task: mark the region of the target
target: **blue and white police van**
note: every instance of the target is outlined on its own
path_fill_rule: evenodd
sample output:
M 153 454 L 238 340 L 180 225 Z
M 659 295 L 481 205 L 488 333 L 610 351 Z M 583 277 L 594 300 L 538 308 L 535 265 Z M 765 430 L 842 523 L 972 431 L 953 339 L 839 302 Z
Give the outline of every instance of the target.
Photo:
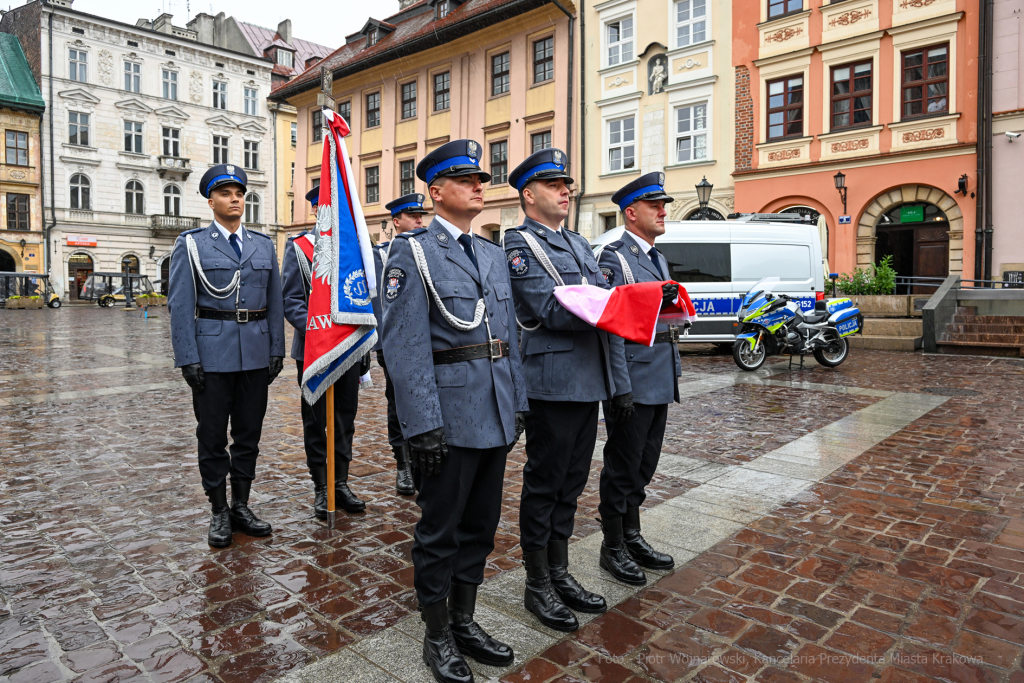
M 741 214 L 736 219 L 724 221 L 666 221 L 666 233 L 656 239 L 655 245 L 669 263 L 669 277 L 685 286 L 696 309 L 698 318 L 689 335 L 679 340 L 685 343 L 712 343 L 733 344 L 738 328 L 737 315 L 742 296 L 763 277 L 778 277 L 781 281 L 774 292 L 788 295 L 805 310 L 813 310 L 816 300 L 824 299 L 826 271 L 818 225 L 792 214 Z M 599 257 L 602 247 L 621 238 L 625 228 L 619 227 L 602 234 L 591 243 Z

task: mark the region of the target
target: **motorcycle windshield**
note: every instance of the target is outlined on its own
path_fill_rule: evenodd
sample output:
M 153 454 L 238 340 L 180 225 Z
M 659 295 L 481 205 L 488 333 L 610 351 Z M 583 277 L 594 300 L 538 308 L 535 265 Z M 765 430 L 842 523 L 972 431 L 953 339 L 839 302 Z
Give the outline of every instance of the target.
M 780 282 L 780 278 L 774 276 L 763 278 L 750 288 L 744 296 L 741 305 L 742 308 L 747 308 L 752 301 L 763 296 L 766 297 L 772 293 L 773 289 Z

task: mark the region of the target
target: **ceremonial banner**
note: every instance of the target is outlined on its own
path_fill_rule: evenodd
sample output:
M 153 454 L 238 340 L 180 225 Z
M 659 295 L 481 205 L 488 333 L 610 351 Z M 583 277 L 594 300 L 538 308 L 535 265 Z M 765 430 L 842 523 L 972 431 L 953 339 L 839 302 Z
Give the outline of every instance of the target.
M 323 110 L 325 125 L 317 219 L 312 259 L 311 290 L 305 339 L 305 364 L 301 389 L 307 402 L 312 404 L 365 354 L 371 350 L 377 339 L 371 300 L 376 288 L 370 240 L 363 215 L 344 140 L 350 131 L 343 117 L 327 109 Z M 306 251 L 308 245 L 299 245 Z
M 636 343 L 653 346 L 657 323 L 680 324 L 697 320 L 696 311 L 684 287 L 680 284 L 677 299 L 662 311 L 662 285 L 672 281 L 628 284 L 620 285 L 610 290 L 590 285 L 572 285 L 556 287 L 554 291 L 555 297 L 564 308 L 591 325 Z

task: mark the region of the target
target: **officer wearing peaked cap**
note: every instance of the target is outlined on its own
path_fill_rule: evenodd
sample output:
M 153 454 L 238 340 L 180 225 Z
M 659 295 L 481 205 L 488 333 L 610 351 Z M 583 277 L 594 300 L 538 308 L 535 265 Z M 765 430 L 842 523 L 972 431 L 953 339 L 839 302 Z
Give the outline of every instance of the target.
M 415 587 L 426 629 L 422 656 L 437 680 L 446 683 L 473 681 L 464 654 L 491 666 L 507 666 L 515 659 L 511 647 L 490 637 L 473 619 L 476 596 L 500 516 L 506 456 L 521 434 L 527 402 L 518 348 L 511 285 L 501 248 L 471 232 L 471 222 L 483 209 L 483 184 L 491 177 L 479 167 L 480 145 L 472 140 L 457 140 L 438 147 L 417 165 L 417 176 L 428 185 L 435 216 L 429 227 L 400 234 L 393 239 L 382 278 L 383 348 L 395 391 L 397 413 L 404 438 L 408 441 L 419 480 L 418 504 L 423 512 L 416 526 L 412 555 Z
M 600 515 L 606 532 L 600 560 L 616 578 L 627 583 L 643 584 L 646 577 L 641 567 L 665 571 L 674 567 L 673 557 L 652 549 L 640 533 L 640 507 L 645 498 L 645 486 L 649 484 L 658 465 L 667 419 L 668 405 L 679 400 L 677 378 L 681 373 L 678 345 L 678 329 L 659 324 L 653 347 L 625 341 L 626 360 L 634 393 L 635 414 L 628 419 L 617 419 L 606 411 L 607 441 L 603 452 L 604 462 L 600 482 Z M 665 232 L 666 205 L 674 199 L 664 191 L 664 173 L 652 172 L 632 181 L 614 194 L 612 198 L 624 215 L 625 229 L 622 239 L 609 244 L 601 251 L 599 262 L 609 284 L 615 286 L 640 282 L 658 282 L 670 279 L 668 261 L 654 246 L 655 238 Z M 667 300 L 675 299 L 677 286 L 669 285 L 665 292 Z M 608 529 L 615 529 L 616 538 L 609 538 Z
M 555 286 L 587 284 L 608 288 L 587 240 L 560 226 L 568 214 L 571 179 L 565 170 L 566 156 L 560 149 L 546 149 L 531 155 L 513 171 L 508 180 L 518 190 L 526 218 L 521 226 L 506 233 L 504 243 L 519 323 L 522 327 L 523 363 L 530 409 L 526 421 L 527 462 L 524 470 L 520 514 L 521 545 L 527 572 L 525 604 L 545 626 L 562 631 L 573 631 L 580 625 L 574 612 L 599 613 L 607 609 L 605 598 L 584 589 L 568 571 L 568 540 L 573 532 L 577 500 L 587 482 L 597 435 L 599 402 L 610 401 L 611 409 L 624 416 L 631 408 L 631 388 L 620 338 L 600 331 L 562 308 L 554 296 Z
M 192 389 L 197 428 L 199 469 L 212 511 L 208 540 L 212 547 L 230 546 L 232 530 L 254 536 L 269 536 L 272 527 L 256 517 L 248 505 L 251 484 L 255 477 L 260 438 L 268 399 L 268 387 L 282 370 L 285 353 L 281 286 L 273 240 L 242 225 L 247 178 L 243 169 L 226 163 L 210 168 L 201 179 L 199 190 L 213 210 L 214 220 L 208 227 L 187 231 L 177 238 L 171 261 L 168 299 L 175 363 Z M 233 501 L 228 509 L 226 479 L 230 478 Z M 228 451 L 227 435 L 230 422 L 232 443 Z
M 381 306 L 381 295 L 372 298 L 372 305 L 377 320 L 378 340 L 374 348 L 378 362 L 384 373 L 387 408 L 388 441 L 393 451 L 396 464 L 396 490 L 399 495 L 415 495 L 415 487 L 411 469 L 411 456 L 408 443 L 403 437 L 396 410 L 394 387 L 384 358 L 381 328 L 382 323 Z M 423 207 L 424 195 L 419 193 L 411 193 L 398 198 L 386 204 L 385 208 L 391 212 L 393 237 L 422 227 L 422 216 L 428 213 Z M 374 246 L 373 253 L 376 281 L 380 284 L 383 280 L 382 275 L 387 262 L 391 242 L 383 242 Z
M 284 316 L 294 329 L 291 357 L 296 361 L 298 382 L 301 387 L 304 365 L 304 347 L 311 282 L 311 258 L 314 234 L 305 231 L 288 239 L 284 250 L 282 271 Z M 368 370 L 368 354 L 364 364 L 353 366 L 334 383 L 335 463 L 335 498 L 338 505 L 348 512 L 357 513 L 365 511 L 366 504 L 353 493 L 347 483 L 352 450 L 358 401 L 359 376 Z M 307 463 L 314 486 L 314 515 L 320 520 L 327 519 L 327 421 L 326 394 L 311 406 L 300 394 L 300 406 L 303 425 L 303 437 Z M 319 189 L 319 184 L 305 195 L 315 209 L 318 203 Z

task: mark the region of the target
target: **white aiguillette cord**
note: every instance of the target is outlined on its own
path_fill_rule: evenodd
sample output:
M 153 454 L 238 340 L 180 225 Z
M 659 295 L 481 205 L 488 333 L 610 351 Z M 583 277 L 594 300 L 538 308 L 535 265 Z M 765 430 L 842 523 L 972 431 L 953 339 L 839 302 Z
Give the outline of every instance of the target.
M 417 268 L 426 291 L 434 301 L 445 320 L 453 327 L 461 331 L 470 331 L 476 329 L 483 321 L 486 326 L 489 340 L 493 340 L 486 314 L 486 305 L 484 299 L 478 299 L 475 310 L 473 321 L 469 322 L 456 317 L 446 309 L 434 286 L 422 247 L 415 238 L 408 238 Z
M 197 271 L 200 280 L 209 295 L 220 300 L 227 299 L 233 292 L 235 296 L 235 308 L 238 308 L 240 289 L 239 284 L 241 275 L 239 266 L 228 285 L 223 288 L 214 287 L 207 278 L 202 268 L 197 246 L 194 237 L 190 234 L 185 236 L 187 249 L 189 255 L 194 281 Z
M 524 240 L 529 248 L 543 268 L 554 281 L 557 286 L 565 286 L 564 281 L 559 274 L 545 251 L 533 236 L 526 230 L 520 230 L 519 234 Z M 523 324 L 517 317 L 516 321 L 520 328 L 527 331 L 534 331 L 538 329 L 542 326 L 540 322 L 533 327 L 529 327 Z M 581 270 L 581 276 L 582 284 L 588 284 L 586 277 L 582 275 L 582 267 Z M 504 250 L 504 234 L 502 237 L 502 246 Z

